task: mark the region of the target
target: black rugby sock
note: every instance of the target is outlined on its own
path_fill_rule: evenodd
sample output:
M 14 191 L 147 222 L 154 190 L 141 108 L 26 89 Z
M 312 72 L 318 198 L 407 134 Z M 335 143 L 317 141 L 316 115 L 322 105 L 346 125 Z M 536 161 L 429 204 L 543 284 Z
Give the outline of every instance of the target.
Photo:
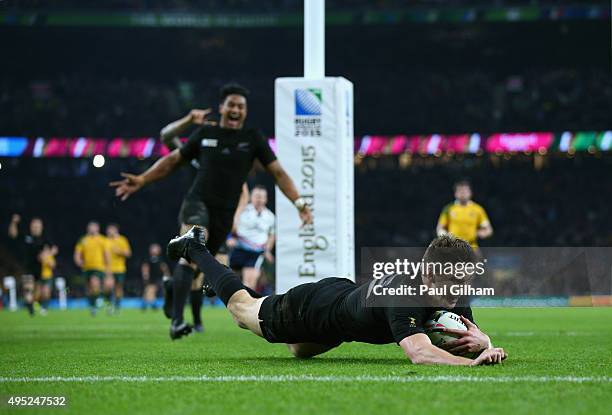
M 190 299 L 194 325 L 198 325 L 202 324 L 201 315 L 201 310 L 203 297 L 203 293 L 202 289 L 191 290 Z
M 190 291 L 192 282 L 193 281 L 194 271 L 189 265 L 180 264 L 175 267 L 172 280 L 173 288 L 173 309 L 172 313 L 173 317 L 173 322 L 180 324 L 183 320 L 183 314 L 184 306 Z
M 197 264 L 199 269 L 204 273 L 206 282 L 210 285 L 222 302 L 226 305 L 233 294 L 238 291 L 243 289 L 249 291 L 247 287 L 243 285 L 239 277 L 229 268 L 221 264 L 213 257 L 205 246 L 191 241 L 188 246 L 188 253 L 191 260 Z M 258 298 L 262 296 L 258 295 Z

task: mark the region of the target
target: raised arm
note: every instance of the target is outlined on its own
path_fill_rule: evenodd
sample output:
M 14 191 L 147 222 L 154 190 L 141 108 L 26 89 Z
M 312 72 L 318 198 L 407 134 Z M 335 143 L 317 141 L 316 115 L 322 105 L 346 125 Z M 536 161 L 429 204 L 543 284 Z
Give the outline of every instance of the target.
M 488 364 L 497 364 L 502 362 L 507 356 L 506 352 L 500 348 L 494 348 L 485 350 L 474 360 L 454 355 L 433 345 L 427 335 L 423 333 L 417 333 L 403 339 L 399 344 L 408 358 L 415 364 L 430 364 L 451 365 L 474 366 Z
M 292 180 L 277 160 L 275 160 L 266 166 L 267 171 L 274 177 L 276 183 L 285 196 L 295 205 L 299 212 L 299 215 L 303 224 L 307 224 L 312 223 L 312 214 L 309 207 L 300 196 L 295 185 Z
M 16 239 L 18 236 L 18 226 L 20 222 L 21 218 L 19 214 L 13 214 L 11 218 L 11 221 L 9 225 L 8 232 L 8 236 L 12 239 Z
M 198 109 L 193 109 L 185 116 L 163 127 L 160 133 L 160 139 L 170 150 L 174 150 L 180 147 L 181 143 L 179 135 L 185 132 L 186 130 L 195 125 L 203 125 L 206 121 L 207 116 L 213 111 L 209 108 L 204 110 Z
M 115 187 L 115 195 L 125 201 L 131 195 L 147 184 L 165 177 L 175 170 L 182 163 L 182 158 L 178 148 L 169 154 L 161 158 L 142 174 L 137 175 L 126 173 L 120 173 L 125 179 L 109 183 L 111 187 Z

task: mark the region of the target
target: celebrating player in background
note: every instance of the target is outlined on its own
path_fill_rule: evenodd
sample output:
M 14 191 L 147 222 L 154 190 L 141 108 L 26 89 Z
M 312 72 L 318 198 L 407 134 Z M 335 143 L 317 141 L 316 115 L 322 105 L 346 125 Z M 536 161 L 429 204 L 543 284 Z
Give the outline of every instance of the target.
M 266 139 L 255 129 L 243 128 L 247 113 L 247 89 L 232 83 L 221 88 L 219 109 L 220 117 L 219 125 L 203 125 L 210 110 L 192 111 L 187 116 L 164 128 L 162 134 L 172 136 L 192 125 L 202 125 L 190 137 L 185 145 L 159 160 L 145 172 L 139 175 L 122 173 L 124 180 L 110 183 L 116 188 L 116 195 L 124 200 L 144 186 L 168 175 L 185 162 L 198 159 L 200 168 L 180 210 L 179 217 L 183 233 L 193 225 L 200 225 L 206 229 L 207 245 L 211 253 L 215 254 L 226 238 L 232 227 L 234 216 L 246 178 L 253 165 L 254 160 L 258 159 L 273 176 L 281 190 L 295 205 L 303 223 L 311 223 L 311 212 L 304 199 L 300 197 L 293 182 L 277 160 Z M 172 320 L 169 337 L 176 339 L 191 333 L 191 327 L 183 321 L 183 308 L 191 287 L 195 270 L 183 259 L 173 274 L 173 296 L 166 295 L 165 311 L 172 308 Z M 253 291 L 251 295 L 259 295 Z
M 39 259 L 41 264 L 41 270 L 40 279 L 38 282 L 36 289 L 36 297 L 37 297 L 41 307 L 40 311 L 41 315 L 46 315 L 47 313 L 49 301 L 51 297 L 54 270 L 56 266 L 56 262 L 55 257 L 58 252 L 58 248 L 55 246 L 51 246 L 45 245 L 39 255 Z
M 170 259 L 184 257 L 196 262 L 223 302 L 239 327 L 247 329 L 271 343 L 285 343 L 296 357 L 307 358 L 323 353 L 345 342 L 357 341 L 373 344 L 397 343 L 414 364 L 475 365 L 500 363 L 508 356 L 502 348 L 493 348 L 490 338 L 475 325 L 471 309 L 460 295 L 454 294 L 448 287 L 468 284 L 473 276 L 423 273 L 417 279 L 398 274 L 389 275 L 360 286 L 345 278 L 326 278 L 315 283 L 305 283 L 292 288 L 285 294 L 254 298 L 231 270 L 217 262 L 206 248 L 203 228 L 194 227 L 187 233 L 170 241 L 167 252 Z M 433 240 L 423 255 L 422 263 L 443 263 L 464 264 L 477 262 L 477 257 L 468 243 L 451 235 L 442 235 Z M 452 350 L 456 355 L 433 345 L 425 332 L 424 325 L 437 308 L 451 310 L 460 316 L 468 331 L 451 331 L 462 338 L 452 341 Z M 386 297 L 387 303 L 375 303 L 375 293 L 391 288 L 396 291 L 410 285 L 415 288 L 420 285 L 437 291 L 429 295 L 411 295 Z M 472 352 L 478 357 L 470 358 L 459 355 Z
M 132 254 L 130 245 L 128 239 L 119 233 L 119 228 L 117 224 L 109 224 L 106 228 L 106 233 L 108 244 L 108 248 L 110 256 L 110 272 L 113 278 L 114 292 L 114 310 L 118 311 L 121 305 L 121 301 L 123 297 L 123 289 L 126 273 L 126 261 Z
M 19 238 L 19 224 L 22 218 L 17 214 L 13 214 L 11 220 L 8 231 L 9 238 L 16 242 L 16 253 L 19 259 L 22 270 L 22 282 L 24 303 L 30 315 L 34 315 L 34 306 L 35 292 L 38 291 L 37 286 L 40 285 L 41 273 L 41 259 L 40 255 L 45 247 L 53 248 L 55 253 L 57 253 L 57 247 L 50 242 L 43 233 L 43 221 L 39 218 L 35 217 L 31 219 L 29 226 L 29 232 L 24 235 L 22 239 Z
M 149 254 L 147 260 L 142 264 L 141 269 L 144 289 L 143 290 L 143 302 L 142 307 L 143 311 L 149 307 L 153 310 L 157 309 L 155 302 L 157 298 L 157 293 L 162 283 L 163 279 L 169 276 L 169 268 L 161 254 L 161 246 L 156 243 L 149 245 Z
M 171 152 L 183 146 L 182 142 L 179 135 L 185 132 L 193 126 L 199 127 L 204 125 L 213 126 L 217 125 L 217 122 L 206 119 L 209 112 L 208 110 L 193 109 L 187 116 L 164 127 L 160 132 L 160 138 L 163 143 Z M 189 296 L 194 325 L 195 332 L 203 332 L 203 327 L 201 314 L 201 310 L 203 298 L 203 273 L 197 272 L 195 277 L 192 281 Z M 164 294 L 166 298 L 164 302 L 164 313 L 168 318 L 172 318 L 173 312 L 173 287 L 174 279 L 170 277 L 163 281 Z M 199 160 L 195 158 L 189 162 L 192 183 L 194 181 L 200 168 Z M 248 188 L 245 182 L 236 213 L 242 209 L 248 202 Z M 187 265 L 183 262 L 180 262 L 175 269 L 175 273 L 185 274 L 191 272 L 183 268 Z M 182 224 L 180 224 L 180 231 L 183 232 Z M 214 292 L 209 294 L 214 297 Z M 235 213 L 234 222 L 236 221 L 236 215 Z M 194 266 L 190 265 L 194 270 Z
M 257 291 L 257 285 L 261 272 L 261 266 L 264 259 L 269 262 L 273 262 L 272 250 L 275 242 L 275 215 L 266 207 L 267 201 L 267 191 L 265 187 L 258 185 L 253 188 L 251 195 L 251 203 L 246 206 L 240 214 L 236 225 L 235 238 L 230 238 L 227 243 L 231 249 L 230 256 L 230 266 L 238 275 L 242 270 L 242 279 L 245 286 Z
M 102 281 L 104 285 L 105 296 L 109 299 L 113 288 L 112 279 L 110 272 L 110 254 L 106 238 L 100 234 L 100 226 L 96 221 L 90 221 L 87 226 L 87 233 L 78 242 L 75 247 L 74 254 L 74 263 L 81 268 L 84 276 L 87 280 L 88 298 L 92 316 L 96 315 L 97 311 Z
M 454 186 L 455 201 L 445 206 L 440 215 L 437 226 L 437 234 L 442 235 L 446 233 L 450 233 L 455 236 L 468 242 L 474 249 L 478 249 L 477 239 L 485 239 L 491 236 L 493 231 L 490 221 L 483 207 L 471 200 L 472 196 L 472 191 L 470 183 L 466 181 L 459 181 Z

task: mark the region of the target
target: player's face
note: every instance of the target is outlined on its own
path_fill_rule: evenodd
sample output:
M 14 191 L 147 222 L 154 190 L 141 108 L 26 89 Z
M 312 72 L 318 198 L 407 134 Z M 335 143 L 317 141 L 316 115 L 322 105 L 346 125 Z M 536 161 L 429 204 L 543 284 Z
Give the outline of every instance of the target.
M 106 230 L 107 236 L 110 237 L 116 237 L 118 234 L 118 230 L 116 227 L 112 226 L 108 226 Z
M 43 229 L 43 225 L 42 220 L 38 219 L 33 219 L 30 223 L 30 234 L 33 236 L 38 236 L 42 235 Z
M 149 250 L 150 256 L 159 256 L 161 252 L 161 248 L 160 245 L 156 244 L 152 244 L 154 245 L 151 245 Z
M 265 190 L 261 189 L 254 189 L 251 195 L 251 202 L 256 209 L 260 209 L 266 206 L 267 202 L 267 193 Z
M 463 203 L 467 202 L 471 199 L 472 195 L 471 188 L 468 186 L 458 186 L 455 191 L 455 198 L 461 202 Z
M 91 235 L 96 235 L 98 234 L 100 230 L 99 228 L 99 224 L 94 222 L 92 222 L 87 225 L 87 233 Z
M 221 116 L 220 124 L 222 128 L 238 129 L 242 128 L 247 115 L 247 99 L 243 96 L 234 94 L 227 96 L 222 104 L 220 104 L 219 109 Z

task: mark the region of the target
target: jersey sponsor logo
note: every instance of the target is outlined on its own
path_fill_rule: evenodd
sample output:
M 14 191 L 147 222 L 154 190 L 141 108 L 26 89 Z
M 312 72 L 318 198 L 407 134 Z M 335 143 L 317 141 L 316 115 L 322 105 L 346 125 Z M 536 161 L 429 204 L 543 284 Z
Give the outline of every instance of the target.
M 201 146 L 204 147 L 217 147 L 218 143 L 218 140 L 216 139 L 204 138 L 201 141 Z
M 239 151 L 243 151 L 245 152 L 249 150 L 249 147 L 250 143 L 246 142 L 239 142 L 237 146 L 237 150 Z

